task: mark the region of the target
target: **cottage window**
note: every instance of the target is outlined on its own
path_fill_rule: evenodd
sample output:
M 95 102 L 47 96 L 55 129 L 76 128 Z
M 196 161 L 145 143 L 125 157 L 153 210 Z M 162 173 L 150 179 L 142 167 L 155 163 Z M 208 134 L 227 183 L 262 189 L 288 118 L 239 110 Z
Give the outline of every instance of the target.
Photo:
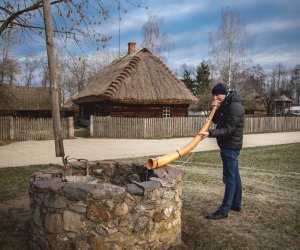
M 163 107 L 162 116 L 164 118 L 172 117 L 171 116 L 170 107 Z

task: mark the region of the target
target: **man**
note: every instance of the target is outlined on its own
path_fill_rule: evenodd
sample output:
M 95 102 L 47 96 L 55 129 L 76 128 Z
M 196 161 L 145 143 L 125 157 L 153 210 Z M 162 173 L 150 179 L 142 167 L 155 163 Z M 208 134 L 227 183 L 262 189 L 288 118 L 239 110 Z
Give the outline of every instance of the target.
M 218 219 L 227 218 L 230 210 L 241 211 L 242 197 L 242 185 L 238 167 L 238 157 L 242 147 L 243 139 L 244 117 L 243 99 L 234 91 L 228 91 L 227 87 L 221 83 L 216 84 L 212 90 L 213 100 L 214 98 L 213 105 L 219 106 L 212 120 L 216 125 L 217 123 L 216 129 L 212 129 L 207 132 L 201 133 L 202 138 L 211 137 L 215 137 L 220 148 L 220 153 L 223 164 L 223 181 L 225 185 L 225 191 L 223 200 L 221 205 L 217 211 L 213 213 L 208 213 L 205 218 L 208 219 Z

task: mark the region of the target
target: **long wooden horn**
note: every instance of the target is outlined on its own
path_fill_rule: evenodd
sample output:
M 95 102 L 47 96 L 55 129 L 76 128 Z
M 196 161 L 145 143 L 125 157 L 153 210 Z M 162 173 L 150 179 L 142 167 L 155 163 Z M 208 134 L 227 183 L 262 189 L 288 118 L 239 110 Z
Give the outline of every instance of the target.
M 206 122 L 199 132 L 198 133 L 190 143 L 172 153 L 166 154 L 166 155 L 155 158 L 148 159 L 147 163 L 146 165 L 148 169 L 154 169 L 165 165 L 183 156 L 193 150 L 202 140 L 202 136 L 200 136 L 200 134 L 207 131 L 210 125 L 212 119 L 217 109 L 217 106 L 213 106 L 213 108 L 210 113 L 209 117 L 207 118 Z

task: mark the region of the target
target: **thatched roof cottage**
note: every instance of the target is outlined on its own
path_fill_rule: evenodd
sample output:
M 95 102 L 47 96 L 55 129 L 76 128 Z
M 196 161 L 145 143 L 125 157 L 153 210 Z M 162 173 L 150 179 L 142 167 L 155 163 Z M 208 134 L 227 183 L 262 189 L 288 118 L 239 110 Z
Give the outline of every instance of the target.
M 82 118 L 88 119 L 90 115 L 121 117 L 175 117 L 188 115 L 188 107 L 191 103 L 195 103 L 197 99 L 186 87 L 165 65 L 158 57 L 154 55 L 145 48 L 136 51 L 136 43 L 129 43 L 127 55 L 116 60 L 101 70 L 96 76 L 85 88 L 85 89 L 72 98 L 73 102 L 79 105 Z
M 51 117 L 51 101 L 50 92 L 48 88 L 34 87 L 26 87 L 22 86 L 16 87 L 12 87 L 0 86 L 0 116 L 28 117 Z

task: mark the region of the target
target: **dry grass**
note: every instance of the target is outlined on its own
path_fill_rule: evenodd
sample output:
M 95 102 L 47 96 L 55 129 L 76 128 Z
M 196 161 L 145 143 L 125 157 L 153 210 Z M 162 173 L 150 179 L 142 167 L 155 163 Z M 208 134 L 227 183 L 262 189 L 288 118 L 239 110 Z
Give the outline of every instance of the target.
M 240 157 L 240 171 L 243 183 L 244 199 L 242 212 L 231 212 L 228 219 L 216 221 L 205 220 L 203 217 L 207 211 L 213 211 L 219 206 L 223 196 L 222 169 L 219 152 L 215 151 L 193 153 L 187 162 L 187 156 L 173 163 L 182 170 L 183 176 L 182 238 L 183 242 L 186 246 L 185 249 L 299 249 L 300 243 L 300 229 L 299 225 L 300 199 L 300 144 L 295 144 L 246 149 L 242 150 Z M 30 215 L 27 192 L 28 178 L 31 173 L 35 171 L 36 167 L 24 167 L 20 168 L 8 168 L 0 169 L 0 186 L 1 190 L 0 201 L 0 249 L 28 249 L 28 237 L 26 223 Z M 145 162 L 146 158 L 131 159 L 137 162 Z
M 287 145 L 248 149 L 242 150 L 240 158 L 240 171 L 243 183 L 243 207 L 242 212 L 231 212 L 228 219 L 216 221 L 207 220 L 203 218 L 207 211 L 213 211 L 218 208 L 223 197 L 224 187 L 222 181 L 222 168 L 219 153 L 215 151 L 195 153 L 185 164 L 181 165 L 186 159 L 174 163 L 183 171 L 183 179 L 182 238 L 188 249 L 299 249 L 300 243 L 299 231 L 300 185 L 300 144 Z

